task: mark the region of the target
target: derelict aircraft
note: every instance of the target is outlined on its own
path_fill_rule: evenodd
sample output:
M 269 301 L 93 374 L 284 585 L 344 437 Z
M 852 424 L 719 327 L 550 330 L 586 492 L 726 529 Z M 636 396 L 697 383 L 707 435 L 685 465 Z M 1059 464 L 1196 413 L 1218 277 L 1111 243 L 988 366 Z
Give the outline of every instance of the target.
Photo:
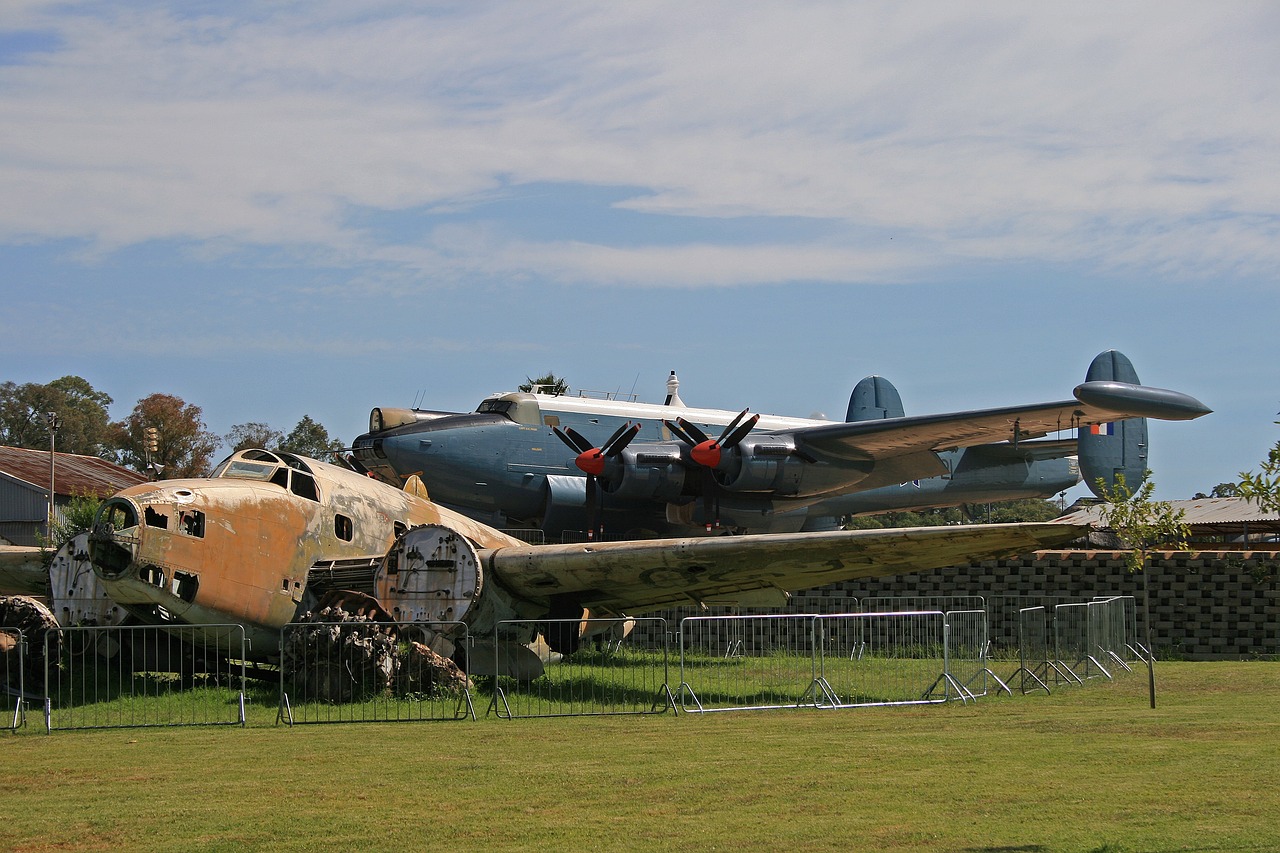
M 503 629 L 502 621 L 633 615 L 659 607 L 688 604 L 724 604 L 764 595 L 784 600 L 786 592 L 846 580 L 942 567 L 1059 545 L 1081 535 L 1088 527 L 1063 523 L 1010 524 L 716 537 L 532 546 L 433 503 L 416 476 L 401 490 L 347 469 L 286 453 L 252 449 L 235 452 L 207 478 L 149 482 L 123 489 L 101 504 L 92 531 L 73 540 L 55 560 L 51 583 L 53 611 L 59 624 L 76 624 L 104 600 L 111 613 L 94 619 L 99 624 L 149 624 L 191 641 L 208 625 L 243 624 L 254 658 L 271 661 L 279 648 L 279 630 L 326 600 L 353 602 L 389 621 L 437 623 L 430 647 L 448 658 L 464 624 L 471 638 L 484 638 L 465 663 L 470 674 L 540 674 L 542 662 L 526 645 L 535 638 L 527 627 Z M 577 647 L 582 631 L 541 630 L 552 650 L 568 654 Z M 22 549 L 5 549 L 0 556 L 14 578 Z
M 1095 490 L 1098 477 L 1110 484 L 1118 471 L 1131 486 L 1142 482 L 1147 468 L 1147 417 L 1172 420 L 1194 419 L 1211 411 L 1189 395 L 1141 385 L 1128 357 L 1111 350 L 1095 357 L 1073 399 L 1059 402 L 923 416 L 905 416 L 898 390 L 881 377 L 867 377 L 855 386 L 844 423 L 686 407 L 670 381 L 664 405 L 514 392 L 490 395 L 474 413 L 458 414 L 375 407 L 370 414 L 370 431 L 352 442 L 355 462 L 371 475 L 396 486 L 415 473 L 427 478 L 437 502 L 500 528 L 538 527 L 551 539 L 571 529 L 595 536 L 603 521 L 629 538 L 658 535 L 697 535 L 718 528 L 738 534 L 834 530 L 841 516 L 1054 495 L 1084 480 Z M 1080 433 L 1064 439 L 1043 438 L 1062 431 Z

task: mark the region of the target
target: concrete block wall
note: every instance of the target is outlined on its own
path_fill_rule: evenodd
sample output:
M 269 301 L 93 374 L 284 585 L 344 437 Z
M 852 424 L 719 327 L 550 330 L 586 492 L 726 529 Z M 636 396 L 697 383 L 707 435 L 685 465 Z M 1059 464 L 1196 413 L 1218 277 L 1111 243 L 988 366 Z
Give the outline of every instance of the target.
M 1235 659 L 1280 655 L 1280 551 L 1163 552 L 1152 555 L 1149 566 L 1153 642 L 1159 656 L 1192 659 Z M 1083 601 L 1098 595 L 1135 595 L 1141 620 L 1142 576 L 1129 573 L 1123 552 L 1099 551 L 1040 552 L 1021 558 L 986 561 L 972 565 L 863 581 L 845 582 L 795 595 L 787 609 L 792 612 L 838 612 L 850 598 L 984 595 L 992 614 L 992 638 L 994 643 L 1009 642 L 1016 633 L 1017 607 Z

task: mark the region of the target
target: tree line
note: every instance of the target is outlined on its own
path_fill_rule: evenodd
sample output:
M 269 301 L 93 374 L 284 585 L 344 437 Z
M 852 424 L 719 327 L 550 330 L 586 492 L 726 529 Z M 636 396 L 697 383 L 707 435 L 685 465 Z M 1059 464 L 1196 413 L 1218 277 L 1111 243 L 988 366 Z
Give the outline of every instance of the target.
M 234 425 L 228 434 L 222 437 L 210 431 L 202 419 L 202 408 L 171 394 L 155 393 L 139 399 L 131 412 L 121 420 L 112 421 L 107 408 L 114 402 L 111 396 L 96 389 L 81 376 L 65 376 L 45 384 L 0 382 L 0 445 L 49 450 L 52 436 L 57 451 L 98 457 L 141 472 L 153 470 L 165 478 L 199 477 L 208 474 L 220 447 L 229 446 L 232 451 L 252 447 L 287 451 L 340 464 L 343 444 L 307 414 L 286 434 L 259 422 Z

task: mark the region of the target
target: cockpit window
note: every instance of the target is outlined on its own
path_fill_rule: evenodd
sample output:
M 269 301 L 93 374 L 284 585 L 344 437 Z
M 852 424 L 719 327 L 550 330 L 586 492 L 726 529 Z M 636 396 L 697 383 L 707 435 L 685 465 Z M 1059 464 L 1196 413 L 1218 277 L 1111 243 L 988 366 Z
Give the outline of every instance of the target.
M 282 452 L 279 455 L 283 462 L 295 470 L 311 473 L 310 467 L 300 458 L 292 454 Z
M 249 449 L 237 453 L 220 464 L 214 473 L 214 477 L 243 479 L 273 483 L 309 500 L 319 501 L 318 487 L 309 467 L 304 460 L 292 454 L 284 453 L 278 454 L 263 450 Z
M 493 414 L 508 415 L 513 405 L 512 401 L 496 399 L 492 399 L 482 401 L 476 411 L 482 414 Z
M 277 466 L 270 464 L 233 459 L 229 461 L 217 476 L 223 477 L 265 481 L 270 479 L 272 474 L 277 470 Z

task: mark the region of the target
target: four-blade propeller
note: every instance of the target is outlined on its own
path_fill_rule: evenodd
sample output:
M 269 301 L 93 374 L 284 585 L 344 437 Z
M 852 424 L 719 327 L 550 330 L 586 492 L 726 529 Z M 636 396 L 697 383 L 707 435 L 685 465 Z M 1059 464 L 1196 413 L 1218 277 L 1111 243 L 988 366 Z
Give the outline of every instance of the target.
M 690 447 L 689 457 L 702 468 L 704 513 L 707 531 L 719 526 L 717 493 L 718 487 L 714 472 L 722 460 L 724 451 L 734 449 L 750 432 L 761 418 L 758 414 L 747 417 L 749 410 L 744 409 L 726 427 L 718 439 L 712 439 L 695 424 L 681 417 L 676 422 L 662 421 L 673 434 Z
M 600 448 L 595 447 L 583 436 L 571 427 L 566 427 L 563 431 L 558 427 L 553 427 L 553 431 L 564 444 L 578 453 L 574 464 L 587 475 L 586 490 L 586 499 L 588 519 L 588 538 L 593 539 L 602 533 L 599 517 L 603 496 L 598 487 L 597 480 L 604 472 L 607 459 L 618 456 L 641 429 L 641 425 L 628 422 L 617 429 L 606 443 Z

